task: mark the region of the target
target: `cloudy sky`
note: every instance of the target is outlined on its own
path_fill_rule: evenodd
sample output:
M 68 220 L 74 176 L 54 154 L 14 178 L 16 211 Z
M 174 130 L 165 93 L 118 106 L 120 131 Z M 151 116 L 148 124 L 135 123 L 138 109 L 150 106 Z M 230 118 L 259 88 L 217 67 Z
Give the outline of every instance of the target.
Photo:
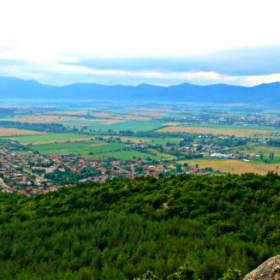
M 279 16 L 280 0 L 76 0 L 10 0 L 0 2 L 0 76 L 13 76 L 25 79 L 34 79 L 43 83 L 61 85 L 79 82 L 110 84 L 134 84 L 147 83 L 168 85 L 186 82 L 197 84 L 213 84 L 218 83 L 237 84 L 249 86 L 269 82 L 280 81 L 280 23 Z

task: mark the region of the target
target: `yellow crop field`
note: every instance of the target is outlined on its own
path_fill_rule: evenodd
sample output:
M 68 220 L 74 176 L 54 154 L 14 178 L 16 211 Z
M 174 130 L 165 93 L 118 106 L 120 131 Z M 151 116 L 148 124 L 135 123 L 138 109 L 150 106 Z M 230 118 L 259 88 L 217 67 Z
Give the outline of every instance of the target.
M 246 162 L 241 160 L 219 159 L 197 159 L 199 160 L 185 161 L 191 166 L 196 166 L 198 163 L 198 167 L 203 169 L 204 168 L 211 167 L 214 171 L 218 171 L 228 173 L 234 174 L 251 173 L 255 173 L 264 175 L 265 174 L 269 171 L 280 173 L 280 164 L 268 164 L 264 163 L 262 164 L 251 162 L 252 161 Z
M 206 127 L 189 127 L 172 125 L 159 129 L 158 132 L 172 132 L 176 133 L 180 132 L 185 133 L 209 134 L 220 135 L 233 135 L 239 137 L 248 137 L 256 135 L 263 136 L 267 136 L 271 134 L 271 131 L 252 129 L 245 130 L 245 129 L 239 130 L 241 129 L 228 128 L 224 128 L 218 127 L 220 128 Z
M 111 118 L 114 116 L 110 113 L 106 112 L 96 112 L 98 113 L 94 113 L 93 116 L 99 118 Z
M 0 137 L 7 136 L 12 136 L 29 135 L 39 135 L 46 134 L 43 132 L 29 130 L 27 130 L 12 128 L 0 128 Z
M 26 117 L 14 118 L 13 121 L 23 122 L 30 123 L 52 123 L 64 121 L 71 121 L 82 120 L 86 120 L 85 118 L 65 116 L 51 116 L 43 115 L 40 115 L 36 116 L 30 116 Z
M 107 119 L 109 120 L 105 120 L 100 123 L 104 125 L 109 125 L 118 123 L 123 122 L 122 120 L 114 119 Z

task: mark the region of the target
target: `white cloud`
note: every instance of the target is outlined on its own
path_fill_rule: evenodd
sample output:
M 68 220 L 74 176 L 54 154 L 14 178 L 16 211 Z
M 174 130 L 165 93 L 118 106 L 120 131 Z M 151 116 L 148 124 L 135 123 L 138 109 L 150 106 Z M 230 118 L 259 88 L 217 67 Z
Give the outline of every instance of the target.
M 20 77 L 39 77 L 45 81 L 52 75 L 52 83 L 65 83 L 56 79 L 60 71 L 65 74 L 77 73 L 77 82 L 84 74 L 91 82 L 95 76 L 114 77 L 122 77 L 122 81 L 129 78 L 135 78 L 132 82 L 149 79 L 159 82 L 173 83 L 183 81 L 202 83 L 211 82 L 222 82 L 252 84 L 262 81 L 272 81 L 279 79 L 279 75 L 243 77 L 235 76 L 224 76 L 215 72 L 174 72 L 144 71 L 136 72 L 126 71 L 90 69 L 80 66 L 64 66 L 63 62 L 75 62 L 79 56 L 95 57 L 136 56 L 181 56 L 211 52 L 217 50 L 239 48 L 247 46 L 280 45 L 280 29 L 279 12 L 280 4 L 278 0 L 216 0 L 212 1 L 202 0 L 93 0 L 41 0 L 11 0 L 0 2 L 0 59 L 22 60 L 27 62 L 28 66 L 15 66 L 5 69 L 2 65 L 1 75 L 9 75 L 13 73 Z
M 109 56 L 122 55 L 183 55 L 191 53 L 209 52 L 214 50 L 252 45 L 268 45 L 280 43 L 279 33 L 280 27 L 278 16 L 279 0 L 249 0 L 245 1 L 217 0 L 213 1 L 199 0 L 118 0 L 83 0 L 79 1 L 73 0 L 39 0 L 10 0 L 0 2 L 0 45 L 11 44 L 21 53 L 26 54 L 33 58 L 42 55 L 48 56 L 54 53 L 72 53 Z
M 97 69 L 84 66 L 59 63 L 55 61 L 51 63 L 41 64 L 24 64 L 0 65 L 0 76 L 14 76 L 25 79 L 36 79 L 41 82 L 48 84 L 55 84 L 60 85 L 78 82 L 80 82 L 114 84 L 133 84 L 135 85 L 147 82 L 152 84 L 163 85 L 167 86 L 186 82 L 199 85 L 205 85 L 222 83 L 225 84 L 251 86 L 257 85 L 263 83 L 270 83 L 280 81 L 280 73 L 264 75 L 224 75 L 220 73 L 212 71 L 171 71 L 149 70 L 139 70 L 135 71 L 107 69 Z M 75 58 L 69 57 L 60 57 L 60 62 L 71 62 L 75 61 Z
M 244 78 L 244 83 L 249 86 L 257 85 L 265 83 L 271 83 L 275 82 L 280 81 L 280 73 L 276 73 L 274 74 L 264 75 L 248 76 Z

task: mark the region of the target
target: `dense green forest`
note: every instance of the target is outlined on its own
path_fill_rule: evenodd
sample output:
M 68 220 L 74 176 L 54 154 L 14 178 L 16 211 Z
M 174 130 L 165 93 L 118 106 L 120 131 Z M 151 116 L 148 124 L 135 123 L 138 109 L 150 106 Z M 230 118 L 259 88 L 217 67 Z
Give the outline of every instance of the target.
M 64 188 L 57 192 L 30 198 L 0 193 L 0 279 L 163 279 L 238 279 L 238 270 L 244 275 L 268 258 L 280 253 L 280 229 L 279 222 L 280 200 L 280 177 L 272 172 L 264 176 L 250 174 L 203 177 L 199 176 L 180 176 L 156 179 L 149 177 L 130 180 L 126 179 L 110 181 L 102 185 L 91 185 L 83 184 L 73 188 Z

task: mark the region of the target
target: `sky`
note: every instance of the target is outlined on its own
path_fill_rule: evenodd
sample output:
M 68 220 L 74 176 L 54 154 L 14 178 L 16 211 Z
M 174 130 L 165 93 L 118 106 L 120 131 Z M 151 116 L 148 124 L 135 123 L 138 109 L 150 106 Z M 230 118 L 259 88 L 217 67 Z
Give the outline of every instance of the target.
M 90 83 L 135 85 L 143 83 L 147 83 L 167 86 L 186 82 L 200 85 L 222 83 L 247 86 L 280 81 L 280 23 L 279 16 L 280 0 L 130 0 L 10 0 L 0 2 L 0 76 L 10 76 L 26 79 L 33 79 L 46 84 L 61 85 L 83 82 Z

